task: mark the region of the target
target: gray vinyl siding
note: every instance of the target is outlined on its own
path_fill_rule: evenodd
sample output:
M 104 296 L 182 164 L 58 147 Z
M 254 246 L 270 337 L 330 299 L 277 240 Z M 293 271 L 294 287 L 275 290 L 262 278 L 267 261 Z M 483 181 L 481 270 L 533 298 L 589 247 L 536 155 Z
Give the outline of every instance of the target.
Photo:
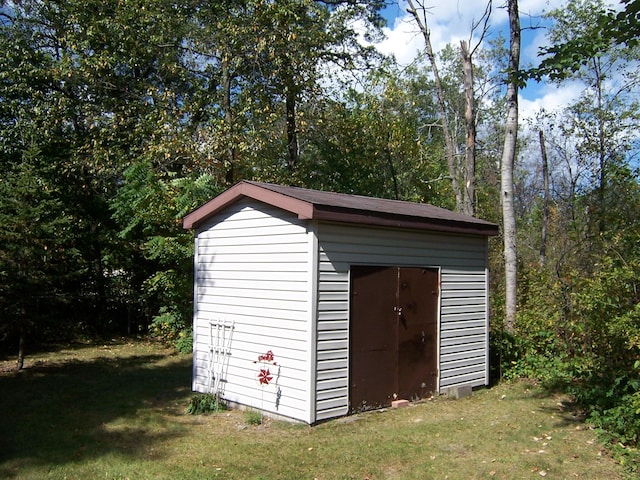
M 309 377 L 309 340 L 311 336 L 311 296 L 312 284 L 309 271 L 313 271 L 310 247 L 314 244 L 305 224 L 292 214 L 260 203 L 244 200 L 233 204 L 200 227 L 197 233 L 195 258 L 194 319 L 194 371 L 193 390 L 205 393 L 209 386 L 210 322 L 234 322 L 229 358 L 225 369 L 222 394 L 226 400 L 308 422 L 310 418 L 309 405 L 310 392 Z M 270 385 L 260 386 L 257 377 L 260 365 L 256 363 L 258 356 L 272 350 L 278 366 L 269 368 L 275 378 Z
M 487 328 L 487 240 L 483 237 L 450 235 L 326 224 L 321 224 L 318 229 L 319 261 L 319 279 L 318 292 L 316 421 L 348 413 L 349 273 L 351 265 L 374 265 L 440 267 L 441 283 L 440 304 L 441 308 L 440 333 L 439 389 L 459 385 L 482 385 L 488 383 Z

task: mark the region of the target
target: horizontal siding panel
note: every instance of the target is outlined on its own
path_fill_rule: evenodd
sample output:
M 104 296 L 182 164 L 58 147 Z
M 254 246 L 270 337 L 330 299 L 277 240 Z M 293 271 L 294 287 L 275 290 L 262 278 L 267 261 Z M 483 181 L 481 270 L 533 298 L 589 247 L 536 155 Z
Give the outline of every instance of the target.
M 261 410 L 303 421 L 306 419 L 308 403 L 301 399 L 288 398 L 283 392 L 279 399 L 276 399 L 276 394 L 252 396 L 245 389 L 234 389 L 230 388 L 224 395 L 225 400 L 252 408 Z
M 248 205 L 243 209 L 235 209 L 231 208 L 222 214 L 212 217 L 211 221 L 203 225 L 199 230 L 199 236 L 203 234 L 203 238 L 216 234 L 222 231 L 241 230 L 252 228 L 259 224 L 264 228 L 272 226 L 282 226 L 286 227 L 299 226 L 298 220 L 296 216 L 288 214 L 282 211 L 276 211 L 272 209 L 268 211 L 261 211 L 258 204 Z
M 480 375 L 484 376 L 486 371 L 483 365 L 471 365 L 467 366 L 464 366 L 453 369 L 446 369 L 441 371 L 441 378 L 444 382 L 446 379 L 458 377 L 458 378 L 467 376 L 468 375 Z
M 347 367 L 340 369 L 328 369 L 320 368 L 324 362 L 320 363 L 317 374 L 317 381 L 332 380 L 332 379 L 341 378 L 348 379 L 348 371 Z
M 444 301 L 448 301 L 460 299 L 475 298 L 485 297 L 484 283 L 482 286 L 472 290 L 458 290 L 449 288 L 449 285 L 443 280 L 443 287 L 441 290 L 441 299 Z
M 325 408 L 321 410 L 317 410 L 316 415 L 316 420 L 319 421 L 346 415 L 348 412 L 348 407 L 345 405 L 334 408 Z
M 324 400 L 317 402 L 317 410 L 319 411 L 331 409 L 337 409 L 344 410 L 346 414 L 348 407 L 348 397 L 346 396 Z
M 266 271 L 300 271 L 300 265 L 304 267 L 302 271 L 306 271 L 308 264 L 308 258 L 306 254 L 298 253 L 294 253 L 290 255 L 284 254 L 268 255 L 270 254 L 248 254 L 230 255 L 214 255 L 199 257 L 199 263 L 206 268 L 217 268 L 219 265 L 223 270 L 226 265 L 234 265 L 234 269 L 248 271 L 246 270 L 263 272 Z
M 344 359 L 348 359 L 348 349 L 343 349 L 341 350 L 329 350 L 321 351 L 317 353 L 317 359 L 319 363 L 327 360 Z
M 305 292 L 308 290 L 308 282 L 302 278 L 294 281 L 288 280 L 261 279 L 225 278 L 220 276 L 216 279 L 212 278 L 210 282 L 200 282 L 197 287 L 197 292 L 200 294 L 216 293 L 214 289 L 233 289 L 235 296 L 239 296 L 235 292 L 242 291 L 244 296 L 248 296 L 254 291 L 277 292 L 287 292 L 279 296 L 288 295 L 288 292 Z
M 468 354 L 475 351 L 484 351 L 486 346 L 484 342 L 480 340 L 462 344 L 456 343 L 446 346 L 441 346 L 440 352 L 441 354 L 441 358 L 458 353 L 463 355 Z
M 442 265 L 465 266 L 485 266 L 484 258 L 467 257 L 451 252 L 450 256 L 437 255 L 437 253 L 432 251 L 430 255 L 426 255 L 413 257 L 405 255 L 381 257 L 369 253 L 365 245 L 362 252 L 358 254 L 354 254 L 346 252 L 333 253 L 329 256 L 321 255 L 321 260 L 324 266 L 323 269 L 334 268 L 337 270 L 347 270 L 350 264 L 363 265 L 379 265 L 402 266 L 419 266 L 426 267 Z
M 340 405 L 343 405 L 345 400 L 348 396 L 348 388 L 345 386 L 340 388 L 332 389 L 324 390 L 326 389 L 319 389 L 317 393 L 317 398 L 320 403 L 326 400 L 340 399 Z
M 232 349 L 232 353 L 226 360 L 225 368 L 232 369 L 246 380 L 253 381 L 255 378 L 259 369 L 262 368 L 262 363 L 257 362 L 258 355 L 249 350 Z M 288 378 L 296 379 L 302 382 L 306 381 L 307 374 L 306 369 L 306 363 L 301 359 L 293 357 L 286 357 L 283 355 L 276 355 L 276 360 L 280 367 L 282 375 Z M 206 376 L 209 369 L 209 354 L 193 361 L 195 367 L 204 371 Z M 270 368 L 273 373 L 274 368 L 267 365 L 266 368 Z M 282 350 L 276 350 L 277 353 L 282 352 Z M 275 365 L 275 370 L 279 367 Z
M 227 315 L 222 315 L 214 313 L 209 315 L 204 312 L 199 312 L 198 316 L 198 320 L 194 326 L 199 331 L 208 336 L 210 322 L 216 322 L 220 321 L 227 322 L 235 322 L 235 331 L 243 326 L 245 330 L 252 330 L 256 327 L 268 327 L 266 328 L 277 327 L 279 329 L 303 331 L 308 329 L 309 325 L 305 318 L 297 318 L 291 319 L 271 317 L 255 316 Z
M 463 331 L 465 332 L 479 328 L 480 327 L 484 333 L 485 321 L 483 318 L 474 320 L 442 322 L 441 327 L 441 332 L 447 332 L 450 330 L 454 330 L 458 332 Z
M 331 331 L 342 331 L 345 336 L 348 334 L 349 323 L 347 320 L 339 319 L 340 320 L 328 321 L 329 320 L 318 322 L 317 332 Z
M 337 377 L 339 378 L 334 378 L 322 381 L 317 382 L 317 387 L 318 391 L 322 391 L 333 390 L 343 388 L 348 388 L 348 380 L 344 377 Z
M 447 292 L 454 290 L 459 290 L 470 291 L 477 290 L 484 291 L 484 283 L 474 283 L 470 282 L 464 283 L 449 283 L 445 281 L 446 289 Z
M 302 271 L 296 272 L 284 271 L 248 272 L 245 270 L 238 270 L 227 267 L 223 269 L 217 266 L 215 270 L 199 270 L 196 277 L 199 285 L 203 282 L 215 286 L 215 282 L 222 280 L 232 280 L 243 281 L 248 280 L 267 281 L 271 280 L 275 282 L 288 282 L 297 285 L 308 281 L 308 273 Z
M 483 342 L 485 341 L 485 337 L 484 333 L 480 334 L 480 333 L 473 335 L 466 335 L 456 336 L 452 335 L 452 332 L 449 332 L 450 336 L 441 336 L 441 352 L 445 348 L 452 346 L 461 348 L 464 345 L 474 343 Z
M 348 271 L 341 272 L 337 272 L 333 270 L 330 264 L 321 263 L 319 266 L 320 270 L 318 274 L 320 285 L 327 284 L 342 285 L 343 289 L 346 283 L 348 286 L 349 276 Z
M 209 268 L 215 268 L 219 266 L 223 269 L 229 264 L 237 264 L 239 268 L 246 269 L 247 265 L 254 263 L 262 265 L 273 265 L 275 271 L 290 271 L 288 264 L 308 263 L 308 257 L 305 252 L 277 253 L 248 252 L 223 254 L 217 253 L 210 255 L 199 255 L 198 259 L 200 264 L 206 265 L 210 264 Z
M 471 296 L 456 298 L 441 298 L 441 304 L 442 308 L 458 307 L 460 306 L 473 305 L 486 307 L 486 297 L 483 291 L 481 296 Z
M 275 239 L 271 237 L 257 238 L 248 236 L 241 239 L 235 239 L 226 243 L 217 238 L 206 241 L 201 240 L 198 246 L 198 255 L 205 257 L 221 255 L 237 255 L 249 251 L 255 254 L 269 255 L 277 253 L 300 252 L 304 252 L 309 247 L 304 240 L 305 236 L 295 234 L 293 235 L 274 235 Z
M 259 310 L 263 309 L 268 310 L 277 310 L 303 312 L 308 310 L 308 303 L 304 297 L 300 292 L 291 292 L 291 297 L 299 297 L 289 299 L 273 298 L 266 295 L 263 298 L 258 296 L 254 297 L 230 295 L 225 295 L 221 292 L 216 291 L 216 294 L 205 295 L 199 294 L 198 299 L 199 305 L 204 311 L 208 311 L 208 305 L 219 306 L 237 306 L 245 309 L 258 309 L 256 314 L 259 314 Z M 251 306 L 245 306 L 250 301 Z
M 384 246 L 397 245 L 400 241 L 403 246 L 428 249 L 437 248 L 442 248 L 442 245 L 448 245 L 454 249 L 462 249 L 474 244 L 479 252 L 482 249 L 484 255 L 483 247 L 485 240 L 479 237 L 469 237 L 458 235 L 441 234 L 434 232 L 421 232 L 406 230 L 352 226 L 348 226 L 333 224 L 322 224 L 322 241 L 328 243 L 334 242 L 341 243 L 347 230 L 353 245 L 363 244 Z
M 210 234 L 207 238 L 199 238 L 198 247 L 198 254 L 205 255 L 212 255 L 218 252 L 239 247 L 256 249 L 267 251 L 271 248 L 285 248 L 290 245 L 294 250 L 303 243 L 302 240 L 303 229 L 298 226 L 284 226 L 251 231 L 251 235 L 238 236 L 239 232 L 235 230 L 222 230 L 213 235 Z
M 345 338 L 341 340 L 318 340 L 317 351 L 335 350 L 348 349 L 348 340 L 349 339 Z
M 319 331 L 317 336 L 318 340 L 322 342 L 339 341 L 343 341 L 347 339 L 348 332 L 345 330 L 323 330 Z
M 459 323 L 463 326 L 465 322 L 476 320 L 482 320 L 484 325 L 486 322 L 486 314 L 484 310 L 478 309 L 473 309 L 476 311 L 465 312 L 467 313 L 447 314 L 441 316 L 441 322 L 443 326 L 449 323 Z
M 340 302 L 336 301 L 329 302 L 329 301 L 320 302 L 318 305 L 318 309 L 320 312 L 327 311 L 335 311 L 348 312 L 349 306 L 348 302 L 349 301 L 345 300 Z
M 485 356 L 479 357 L 461 358 L 457 360 L 453 361 L 441 361 L 441 371 L 443 372 L 443 376 L 449 376 L 449 372 L 453 372 L 457 371 L 461 369 L 467 368 L 472 369 L 469 371 L 485 371 Z
M 429 241 L 427 238 L 422 244 L 414 246 L 403 240 L 402 235 L 398 235 L 391 243 L 383 244 L 375 243 L 373 235 L 359 240 L 349 239 L 357 243 L 334 242 L 323 240 L 320 251 L 321 257 L 326 255 L 334 261 L 334 255 L 339 254 L 357 258 L 365 254 L 370 257 L 382 258 L 391 254 L 397 258 L 420 258 L 424 257 L 427 250 L 431 256 L 448 256 L 457 251 L 461 257 L 469 259 L 484 258 L 485 250 L 483 245 L 478 246 L 470 245 L 466 245 L 458 250 L 452 249 L 451 243 L 443 243 L 433 242 L 429 245 Z M 366 249 L 362 249 L 360 245 L 366 245 Z
M 346 287 L 345 282 L 349 279 L 342 276 L 340 281 L 338 278 L 330 281 L 326 280 L 320 281 L 318 287 L 320 293 L 341 292 L 348 295 L 349 289 L 344 287 Z
M 300 288 L 294 289 L 295 284 L 287 284 L 284 288 L 277 290 L 241 287 L 235 288 L 215 286 L 216 287 L 202 286 L 198 287 L 196 292 L 198 296 L 210 302 L 224 301 L 228 302 L 234 299 L 240 299 L 245 301 L 250 298 L 252 302 L 256 300 L 260 302 L 265 301 L 272 301 L 276 299 L 285 299 L 290 302 L 299 302 L 306 303 L 308 295 L 306 288 Z M 297 287 L 306 287 L 303 284 Z
M 329 304 L 340 302 L 340 305 L 346 305 L 348 308 L 348 303 L 349 297 L 348 292 L 338 291 L 324 291 L 319 293 L 318 298 L 320 305 Z
M 318 314 L 318 319 L 319 323 L 324 322 L 331 322 L 345 320 L 343 319 L 348 318 L 348 312 L 342 311 L 319 311 Z
M 461 385 L 465 385 L 476 386 L 485 385 L 486 380 L 486 376 L 484 371 L 482 372 L 476 372 L 458 376 L 446 378 L 442 378 L 440 382 L 440 388 L 441 392 L 444 388 Z
M 477 283 L 484 284 L 485 278 L 485 273 L 483 268 L 476 273 L 467 273 L 463 274 L 459 273 L 447 273 L 442 275 L 443 280 L 446 280 L 447 283 Z
M 477 314 L 479 313 L 483 320 L 483 322 L 486 315 L 486 305 L 484 302 L 480 303 L 470 302 L 465 303 L 467 304 L 457 305 L 452 306 L 448 304 L 441 306 L 441 313 L 442 317 L 446 319 L 445 321 L 456 321 L 456 316 L 461 315 L 466 315 L 470 313 Z
M 261 317 L 272 320 L 271 324 L 276 325 L 279 320 L 294 320 L 307 321 L 307 312 L 301 309 L 274 309 L 270 310 L 265 306 L 249 306 L 238 304 L 223 305 L 219 304 L 216 305 L 203 302 L 199 305 L 199 314 L 204 312 L 204 318 L 229 317 L 233 316 L 238 317 Z
M 318 371 L 335 370 L 335 371 L 339 370 L 348 369 L 348 358 L 336 358 L 334 359 L 329 359 L 318 362 Z
M 480 363 L 486 363 L 486 354 L 485 350 L 475 350 L 471 351 L 456 352 L 448 355 L 441 355 L 440 363 L 442 368 L 446 367 L 447 368 L 453 368 L 454 363 L 462 360 L 471 362 Z

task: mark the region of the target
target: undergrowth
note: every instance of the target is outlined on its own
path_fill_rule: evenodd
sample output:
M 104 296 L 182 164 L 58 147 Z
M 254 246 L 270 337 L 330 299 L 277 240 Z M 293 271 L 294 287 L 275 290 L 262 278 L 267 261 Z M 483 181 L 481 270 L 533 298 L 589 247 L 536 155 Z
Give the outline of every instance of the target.
M 226 405 L 222 400 L 218 399 L 216 395 L 209 393 L 204 394 L 197 394 L 192 396 L 188 405 L 185 411 L 185 413 L 192 415 L 204 415 L 221 411 L 226 410 Z

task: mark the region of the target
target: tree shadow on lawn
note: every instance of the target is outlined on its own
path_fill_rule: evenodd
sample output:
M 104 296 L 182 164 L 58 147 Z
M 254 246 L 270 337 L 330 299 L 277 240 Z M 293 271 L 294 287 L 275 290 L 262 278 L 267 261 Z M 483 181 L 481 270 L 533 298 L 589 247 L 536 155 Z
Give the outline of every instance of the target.
M 112 454 L 133 457 L 141 456 L 157 443 L 180 434 L 179 425 L 172 423 L 168 417 L 181 413 L 190 394 L 191 357 L 169 356 L 161 354 L 147 354 L 127 357 L 118 356 L 102 357 L 86 360 L 72 360 L 51 364 L 38 364 L 19 374 L 0 375 L 0 478 L 13 477 L 20 466 L 33 465 L 47 465 L 56 466 Z M 154 451 L 155 459 L 160 452 Z

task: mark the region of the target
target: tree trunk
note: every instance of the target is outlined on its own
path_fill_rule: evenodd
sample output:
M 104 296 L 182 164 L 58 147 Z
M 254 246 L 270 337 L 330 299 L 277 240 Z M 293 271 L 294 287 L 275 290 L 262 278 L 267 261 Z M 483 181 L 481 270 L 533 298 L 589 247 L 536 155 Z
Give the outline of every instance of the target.
M 476 140 L 475 108 L 473 87 L 474 87 L 473 69 L 471 52 L 466 41 L 461 41 L 461 51 L 463 64 L 465 102 L 466 145 L 465 153 L 464 194 L 463 214 L 475 216 L 475 177 L 476 155 L 475 146 Z
M 227 159 L 226 163 L 225 180 L 228 185 L 232 185 L 235 181 L 235 163 L 236 151 L 233 145 L 232 137 L 233 123 L 233 115 L 231 103 L 231 75 L 229 65 L 227 61 L 223 61 L 222 69 L 223 101 L 223 106 L 225 122 L 225 128 L 227 132 L 228 144 L 226 155 Z
M 22 320 L 19 330 L 18 354 L 16 367 L 18 371 L 22 370 L 24 365 L 25 351 L 26 333 L 26 329 Z
M 544 268 L 546 264 L 546 255 L 547 233 L 549 218 L 549 199 L 550 195 L 549 188 L 548 158 L 545 143 L 544 134 L 541 129 L 539 132 L 539 137 L 541 150 L 543 183 L 543 214 L 541 230 L 540 261 L 540 267 Z
M 413 0 L 408 0 L 409 7 L 407 11 L 413 16 L 425 40 L 425 49 L 433 71 L 436 88 L 437 100 L 444 136 L 448 168 L 452 183 L 452 187 L 456 198 L 456 211 L 463 212 L 463 195 L 459 183 L 456 165 L 455 146 L 451 135 L 445 101 L 444 91 L 439 74 L 435 55 L 430 40 L 430 33 L 425 19 L 420 17 L 416 8 Z M 426 7 L 418 3 L 423 13 Z
M 502 198 L 505 271 L 505 327 L 508 332 L 513 332 L 516 318 L 517 304 L 517 244 L 516 221 L 514 203 L 514 168 L 516 153 L 518 126 L 518 83 L 517 74 L 519 67 L 521 36 L 518 6 L 517 0 L 508 0 L 508 5 L 510 28 L 510 49 L 508 73 L 509 77 L 507 88 L 507 117 L 505 125 L 505 138 L 501 164 L 501 182 Z
M 286 118 L 287 138 L 288 160 L 288 164 L 290 172 L 294 172 L 299 160 L 299 148 L 297 132 L 296 109 L 296 94 L 294 89 L 287 86 L 285 104 L 286 102 Z

